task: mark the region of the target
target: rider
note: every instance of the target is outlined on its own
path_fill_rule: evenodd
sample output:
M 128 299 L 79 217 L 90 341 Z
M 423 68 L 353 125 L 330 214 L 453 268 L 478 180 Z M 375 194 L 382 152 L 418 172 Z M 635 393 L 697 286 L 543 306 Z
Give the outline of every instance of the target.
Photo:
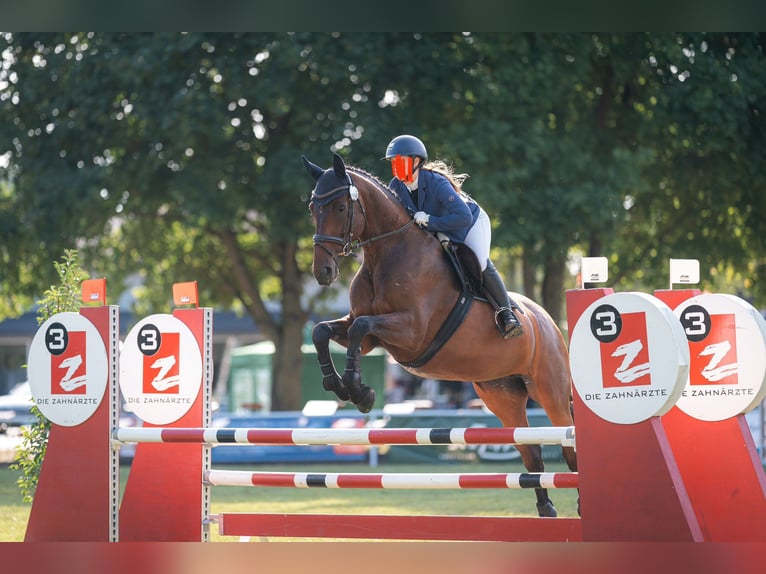
M 522 334 L 523 329 L 513 310 L 516 305 L 512 303 L 502 279 L 490 259 L 491 225 L 488 216 L 477 202 L 461 191 L 461 184 L 468 176 L 464 174 L 454 174 L 449 166 L 439 161 L 427 163 L 427 151 L 421 140 L 411 135 L 400 135 L 391 140 L 386 149 L 385 159 L 390 161 L 394 176 L 389 185 L 409 209 L 416 224 L 429 231 L 444 233 L 451 241 L 467 245 L 475 254 L 481 267 L 484 289 L 496 310 L 495 320 L 502 335 L 506 339 Z

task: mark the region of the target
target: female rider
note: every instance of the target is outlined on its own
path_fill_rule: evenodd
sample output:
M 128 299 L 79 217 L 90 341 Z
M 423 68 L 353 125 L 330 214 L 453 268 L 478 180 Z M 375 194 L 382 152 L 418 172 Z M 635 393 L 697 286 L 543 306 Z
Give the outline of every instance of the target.
M 522 334 L 523 329 L 513 310 L 516 305 L 512 303 L 502 279 L 489 258 L 491 238 L 491 224 L 488 216 L 477 202 L 461 191 L 461 184 L 468 176 L 464 174 L 457 175 L 443 162 L 427 162 L 427 151 L 422 141 L 413 135 L 400 135 L 391 140 L 386 149 L 385 159 L 391 162 L 393 177 L 389 186 L 400 198 L 413 216 L 415 223 L 429 231 L 444 233 L 451 241 L 467 245 L 475 254 L 481 267 L 483 287 L 496 310 L 495 321 L 503 337 L 507 339 Z

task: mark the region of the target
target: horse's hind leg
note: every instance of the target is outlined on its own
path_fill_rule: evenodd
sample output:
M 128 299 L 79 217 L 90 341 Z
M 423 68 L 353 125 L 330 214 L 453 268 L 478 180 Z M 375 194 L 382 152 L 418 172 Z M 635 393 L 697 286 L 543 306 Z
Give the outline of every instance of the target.
M 537 473 L 544 472 L 544 464 L 542 456 L 542 447 L 539 445 L 517 445 L 517 449 L 520 451 L 523 462 L 528 471 Z M 535 488 L 535 492 L 537 500 L 536 505 L 539 517 L 557 517 L 557 512 L 553 503 L 549 496 L 547 488 Z
M 528 387 L 531 397 L 539 403 L 544 409 L 553 426 L 562 427 L 572 426 L 574 423 L 571 396 L 571 380 L 566 359 L 566 352 L 560 353 L 551 353 L 547 355 L 548 360 L 541 363 L 533 381 Z M 574 472 L 578 471 L 575 448 L 562 446 L 562 454 L 570 471 Z M 579 495 L 576 510 L 580 514 Z
M 487 406 L 500 420 L 505 427 L 528 427 L 527 408 L 528 393 L 522 377 L 508 377 L 502 379 L 474 384 L 479 396 Z M 540 445 L 516 445 L 525 468 L 531 473 L 539 473 L 544 472 L 544 464 L 542 456 L 542 449 Z M 546 488 L 535 488 L 538 515 L 542 517 L 556 517 L 557 513 Z

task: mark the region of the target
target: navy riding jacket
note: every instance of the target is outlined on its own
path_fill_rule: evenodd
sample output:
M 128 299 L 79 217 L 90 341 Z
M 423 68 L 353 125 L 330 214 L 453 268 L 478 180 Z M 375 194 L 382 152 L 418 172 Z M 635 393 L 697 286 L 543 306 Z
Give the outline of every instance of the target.
M 418 201 L 416 206 L 409 190 L 403 182 L 397 178 L 392 179 L 389 186 L 400 198 L 411 213 L 422 211 L 430 215 L 427 227 L 429 231 L 442 232 L 453 241 L 462 243 L 471 228 L 478 218 L 480 207 L 474 200 L 465 194 L 457 192 L 452 186 L 447 178 L 441 174 L 421 168 L 418 178 Z

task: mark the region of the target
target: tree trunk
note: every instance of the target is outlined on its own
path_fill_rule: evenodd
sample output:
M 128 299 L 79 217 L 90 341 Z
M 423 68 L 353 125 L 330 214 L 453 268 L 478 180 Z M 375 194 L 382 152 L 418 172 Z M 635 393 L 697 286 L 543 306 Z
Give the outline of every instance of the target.
M 300 410 L 304 407 L 301 376 L 303 357 L 301 349 L 303 342 L 303 331 L 307 316 L 301 305 L 301 275 L 296 260 L 297 244 L 285 242 L 280 244 L 279 250 L 282 255 L 281 280 L 282 286 L 281 319 L 277 327 L 277 340 L 275 340 L 275 352 L 272 363 L 272 410 Z M 322 379 L 317 377 L 318 384 Z
M 302 323 L 292 322 L 285 322 L 279 331 L 280 335 L 275 344 L 275 352 L 272 358 L 272 410 L 278 411 L 287 410 L 301 410 L 304 405 L 302 394 L 302 385 L 301 376 L 303 356 L 301 351 L 302 339 Z M 317 382 L 321 385 L 321 377 L 317 376 Z M 319 368 L 317 364 L 317 373 L 319 373 Z
M 525 248 L 522 256 L 523 294 L 536 301 L 537 297 L 535 294 L 536 278 L 536 266 L 530 262 L 530 259 L 527 255 Z
M 601 256 L 603 251 L 601 237 L 599 233 L 595 231 L 591 231 L 589 235 L 588 248 L 588 257 L 596 257 Z
M 273 251 L 279 254 L 281 265 L 279 270 L 282 288 L 281 317 L 275 320 L 268 311 L 260 294 L 257 281 L 253 275 L 235 233 L 227 229 L 218 232 L 233 268 L 236 285 L 235 291 L 263 334 L 275 344 L 275 352 L 272 358 L 272 400 L 271 409 L 276 410 L 300 410 L 303 406 L 301 381 L 303 330 L 307 317 L 301 306 L 301 274 L 296 261 L 297 244 L 279 241 L 273 245 Z
M 550 314 L 556 323 L 560 322 L 562 314 L 562 295 L 564 288 L 564 279 L 565 261 L 560 257 L 546 257 L 544 267 L 544 277 L 542 287 L 542 305 Z

